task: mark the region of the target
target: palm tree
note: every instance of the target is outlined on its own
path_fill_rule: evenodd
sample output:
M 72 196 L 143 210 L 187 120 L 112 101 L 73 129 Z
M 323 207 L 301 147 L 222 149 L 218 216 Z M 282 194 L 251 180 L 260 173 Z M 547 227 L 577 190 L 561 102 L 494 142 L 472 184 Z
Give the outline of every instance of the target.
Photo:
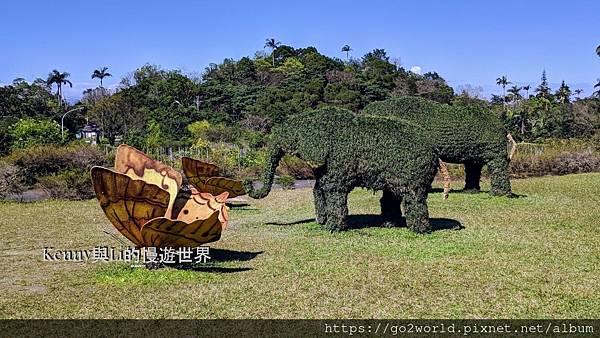
M 510 94 L 511 98 L 514 102 L 516 102 L 521 98 L 520 91 L 523 88 L 516 85 L 513 85 L 510 89 L 509 87 L 508 93 Z
M 272 60 L 273 68 L 275 65 L 275 57 L 274 53 L 275 51 L 281 43 L 276 41 L 274 38 L 269 38 L 271 39 L 266 39 L 265 48 L 270 48 L 272 51 Z
M 580 99 L 580 94 L 583 93 L 583 89 L 578 89 L 580 88 L 576 89 L 575 88 L 574 92 L 577 97 L 577 99 Z
M 100 80 L 100 87 L 103 87 L 103 78 L 112 76 L 113 75 L 107 72 L 108 68 L 109 67 L 102 67 L 102 68 L 94 70 L 94 71 L 91 77 L 92 79 L 97 78 L 101 79 Z
M 503 76 L 496 79 L 496 84 L 502 87 L 503 89 L 503 105 L 506 106 L 506 87 L 509 83 L 510 84 L 512 83 L 508 81 L 506 76 Z
M 59 108 L 62 104 L 62 85 L 67 84 L 72 88 L 72 82 L 68 80 L 70 73 L 66 72 L 60 72 L 55 69 L 49 73 L 46 83 L 50 86 L 56 83 L 57 87 L 57 97 Z
M 526 91 L 526 99 L 529 99 L 529 94 L 530 86 L 529 84 L 522 87 L 522 89 Z
M 341 50 L 341 51 L 346 53 L 347 59 L 349 59 L 349 51 L 351 51 L 352 50 L 350 46 L 348 45 L 344 45 Z

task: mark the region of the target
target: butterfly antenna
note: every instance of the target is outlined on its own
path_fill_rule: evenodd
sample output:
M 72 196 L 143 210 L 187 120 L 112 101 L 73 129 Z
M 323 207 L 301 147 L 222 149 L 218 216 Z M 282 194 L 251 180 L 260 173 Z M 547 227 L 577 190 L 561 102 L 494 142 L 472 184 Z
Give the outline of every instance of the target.
M 105 230 L 103 230 L 103 232 L 119 242 L 121 245 L 125 246 L 128 244 L 125 242 L 120 238 L 113 233 Z

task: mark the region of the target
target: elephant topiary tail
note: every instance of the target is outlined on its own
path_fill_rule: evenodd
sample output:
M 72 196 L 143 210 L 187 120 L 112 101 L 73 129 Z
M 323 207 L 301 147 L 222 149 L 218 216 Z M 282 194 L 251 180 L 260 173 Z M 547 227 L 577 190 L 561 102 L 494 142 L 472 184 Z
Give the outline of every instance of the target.
M 260 199 L 266 197 L 269 193 L 271 189 L 273 182 L 276 169 L 280 161 L 284 154 L 283 150 L 279 148 L 272 148 L 270 158 L 269 156 L 269 161 L 263 174 L 262 182 L 263 186 L 259 189 L 255 189 L 251 180 L 247 179 L 244 182 L 244 186 L 247 193 L 251 198 Z

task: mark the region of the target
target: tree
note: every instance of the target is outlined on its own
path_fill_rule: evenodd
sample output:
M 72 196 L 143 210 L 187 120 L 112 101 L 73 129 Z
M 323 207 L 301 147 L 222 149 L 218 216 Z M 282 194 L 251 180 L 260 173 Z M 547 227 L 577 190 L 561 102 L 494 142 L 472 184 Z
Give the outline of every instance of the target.
M 281 43 L 282 42 L 278 42 L 273 38 L 269 38 L 271 39 L 266 39 L 265 48 L 270 48 L 272 52 L 272 62 L 273 68 L 275 65 L 275 51 Z
M 574 92 L 577 97 L 577 99 L 580 99 L 580 94 L 583 93 L 583 89 L 577 88 L 579 89 L 575 89 Z
M 598 88 L 598 90 L 594 92 L 594 94 L 600 97 L 600 79 L 597 79 L 597 83 L 594 86 L 594 88 Z
M 348 58 L 349 60 L 349 51 L 351 51 L 352 50 L 350 46 L 348 45 L 344 45 L 341 50 L 341 51 L 346 53 L 347 60 Z
M 563 80 L 560 87 L 559 88 L 556 92 L 555 95 L 559 102 L 562 103 L 569 103 L 571 94 L 571 91 L 568 85 L 567 86 L 564 80 Z
M 599 57 L 600 55 L 600 44 L 596 49 L 596 53 Z
M 503 76 L 496 79 L 496 84 L 502 87 L 503 91 L 503 105 L 506 106 L 506 86 L 509 84 L 511 84 L 511 82 L 509 82 L 506 76 Z
M 522 87 L 522 89 L 526 91 L 526 99 L 529 99 L 529 94 L 530 86 L 529 84 Z
M 536 92 L 538 97 L 549 98 L 550 94 L 550 90 L 547 79 L 546 72 L 544 69 L 543 71 L 540 84 L 535 90 Z
M 50 86 L 56 83 L 57 87 L 57 98 L 59 107 L 62 106 L 63 97 L 62 96 L 62 85 L 68 84 L 72 88 L 72 82 L 68 78 L 70 77 L 70 73 L 66 72 L 59 72 L 58 70 L 54 69 L 48 76 L 46 83 Z
M 12 118 L 16 119 L 24 117 L 45 118 L 57 118 L 57 113 L 52 109 L 56 107 L 56 101 L 52 93 L 45 80 L 36 80 L 30 84 L 20 79 L 15 79 L 12 84 L 4 86 L 0 86 L 0 119 L 5 119 Z
M 11 150 L 20 149 L 42 144 L 56 144 L 60 143 L 61 137 L 61 130 L 59 125 L 56 121 L 45 119 L 40 119 L 26 118 L 20 120 L 12 126 L 10 128 Z
M 516 85 L 514 85 L 510 88 L 509 88 L 508 92 L 510 95 L 511 99 L 513 102 L 517 102 L 522 97 L 520 94 L 520 90 L 523 88 Z
M 102 68 L 94 70 L 94 71 L 91 77 L 92 79 L 97 78 L 101 79 L 100 80 L 100 87 L 103 87 L 103 78 L 112 76 L 113 75 L 107 72 L 108 68 L 109 67 L 102 67 Z

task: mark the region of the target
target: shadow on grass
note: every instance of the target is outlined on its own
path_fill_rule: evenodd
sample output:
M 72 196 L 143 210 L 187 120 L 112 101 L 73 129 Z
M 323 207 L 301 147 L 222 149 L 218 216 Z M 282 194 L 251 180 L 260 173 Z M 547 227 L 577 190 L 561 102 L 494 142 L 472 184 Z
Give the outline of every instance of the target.
M 229 208 L 233 210 L 246 211 L 254 211 L 259 210 L 258 208 L 250 206 L 252 205 L 248 203 L 233 203 L 235 204 L 230 203 L 226 203 L 226 204 Z
M 181 264 L 172 267 L 179 270 L 193 271 L 198 272 L 221 273 L 233 273 L 249 271 L 253 269 L 246 267 L 234 267 L 236 268 L 225 267 L 206 265 L 186 265 Z
M 452 194 L 477 194 L 482 193 L 489 194 L 490 190 L 481 190 L 465 189 L 455 190 L 453 189 L 449 191 L 450 199 Z M 524 198 L 528 195 L 512 193 L 511 195 L 505 196 L 494 196 L 497 197 L 518 198 Z M 443 193 L 444 189 L 442 188 L 433 188 L 428 191 L 431 193 Z
M 451 194 L 453 193 L 468 194 L 488 193 L 489 193 L 489 190 L 483 190 L 465 189 L 452 189 L 448 192 Z M 431 193 L 441 193 L 445 190 L 442 188 L 432 188 L 428 191 Z
M 361 214 L 357 215 L 349 215 L 346 221 L 347 225 L 348 225 L 347 230 L 353 230 L 372 227 L 384 227 L 385 219 L 380 215 L 372 215 Z M 443 218 L 430 218 L 430 223 L 433 231 L 448 230 L 461 230 L 465 227 L 458 221 L 453 219 Z M 265 223 L 268 225 L 278 225 L 283 226 L 305 224 L 317 221 L 313 218 L 286 223 L 275 222 L 271 223 Z M 406 222 L 404 216 L 396 227 L 406 227 Z
M 255 258 L 259 255 L 263 253 L 263 251 L 256 252 L 240 251 L 236 251 L 232 250 L 211 248 L 210 251 L 211 260 L 216 261 L 222 262 L 237 261 L 247 261 L 251 260 Z
M 251 205 L 248 203 L 243 202 L 241 203 L 232 203 L 226 202 L 226 205 L 231 208 L 238 208 L 242 209 L 247 207 Z
M 211 248 L 209 254 L 211 260 L 204 264 L 196 263 L 183 263 L 168 265 L 170 267 L 180 270 L 185 270 L 202 272 L 225 273 L 229 273 L 242 272 L 252 270 L 251 268 L 243 267 L 229 267 L 221 266 L 221 263 L 236 261 L 248 261 L 253 259 L 264 252 L 262 251 L 257 252 L 241 251 L 236 251 L 232 250 Z M 160 268 L 160 266 L 156 266 L 155 268 Z

